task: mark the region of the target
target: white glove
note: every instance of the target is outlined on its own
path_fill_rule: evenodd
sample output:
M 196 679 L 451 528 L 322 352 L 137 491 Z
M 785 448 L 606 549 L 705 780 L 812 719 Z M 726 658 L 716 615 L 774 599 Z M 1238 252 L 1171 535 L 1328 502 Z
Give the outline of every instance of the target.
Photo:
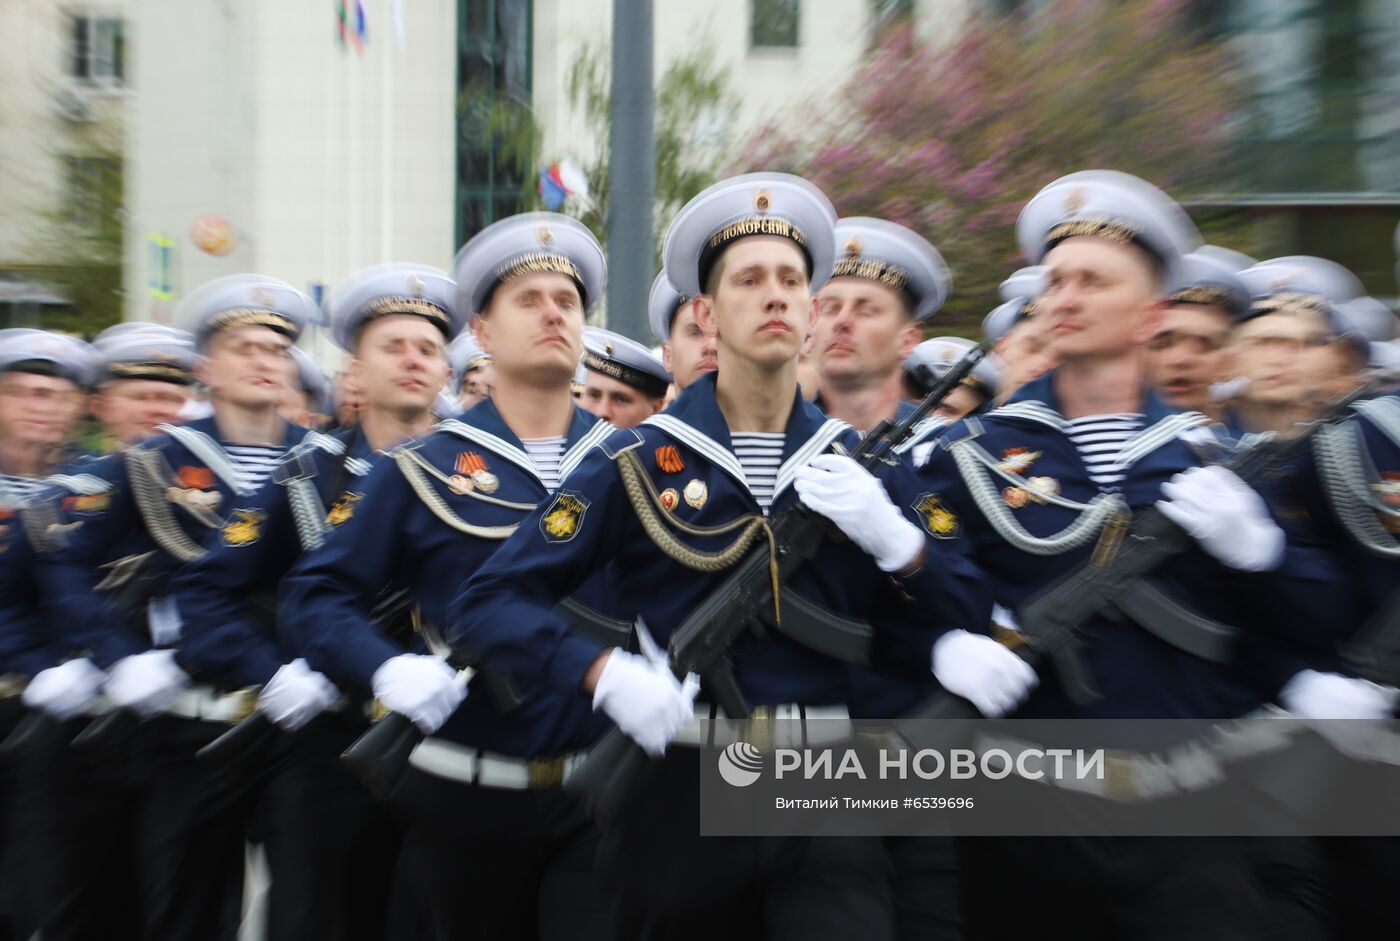
M 175 663 L 175 651 L 168 649 L 156 649 L 123 658 L 112 666 L 105 688 L 106 695 L 117 707 L 131 709 L 148 718 L 166 709 L 189 683 L 189 676 Z
M 1291 678 L 1279 694 L 1279 703 L 1290 712 L 1304 719 L 1344 719 L 1381 720 L 1391 717 L 1400 692 L 1359 679 L 1332 673 L 1323 673 L 1312 670 L 1303 670 Z
M 605 663 L 594 690 L 593 709 L 604 711 L 622 731 L 653 756 L 660 756 L 694 714 L 694 702 L 699 690 L 699 679 L 693 674 L 687 675 L 683 683 L 678 681 L 664 662 L 659 662 L 618 649 L 613 651 Z
M 1258 572 L 1273 569 L 1282 561 L 1285 545 L 1285 535 L 1270 516 L 1264 499 L 1231 471 L 1219 465 L 1189 469 L 1176 475 L 1162 487 L 1162 494 L 1169 499 L 1156 501 L 1157 508 L 1196 540 L 1205 551 L 1227 566 L 1242 571 Z
M 940 637 L 932 647 L 932 671 L 939 682 L 949 692 L 967 699 L 987 718 L 997 718 L 1009 712 L 1022 702 L 1038 684 L 1038 676 L 1029 664 L 1006 647 L 990 637 L 953 629 Z
M 908 566 L 925 546 L 924 536 L 891 501 L 881 482 L 849 457 L 836 454 L 822 454 L 796 471 L 794 485 L 804 504 L 814 511 L 828 518 L 854 543 L 873 558 L 880 569 L 887 572 L 896 572 Z
M 432 656 L 416 654 L 402 654 L 385 661 L 372 676 L 372 686 L 375 697 L 387 708 L 408 718 L 425 734 L 430 735 L 439 729 L 466 696 L 466 686 L 457 681 L 457 673 L 442 660 Z
M 324 675 L 310 670 L 304 659 L 298 659 L 282 666 L 270 681 L 262 688 L 258 707 L 276 724 L 289 731 L 296 731 L 336 701 L 339 696 L 338 690 Z
M 60 721 L 69 719 L 83 712 L 95 700 L 107 678 L 106 674 L 87 659 L 81 657 L 44 670 L 34 676 L 22 694 L 22 702 L 31 709 L 39 710 Z

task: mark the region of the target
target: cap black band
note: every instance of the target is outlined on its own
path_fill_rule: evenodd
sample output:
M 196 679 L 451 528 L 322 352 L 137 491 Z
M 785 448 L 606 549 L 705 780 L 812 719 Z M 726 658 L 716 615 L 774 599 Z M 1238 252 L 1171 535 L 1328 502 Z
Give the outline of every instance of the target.
M 700 255 L 698 270 L 701 289 L 704 290 L 716 260 L 729 245 L 742 238 L 757 236 L 771 236 L 785 238 L 795 243 L 802 253 L 806 266 L 807 274 L 810 280 L 813 265 L 804 234 L 801 229 L 787 219 L 768 216 L 753 216 L 729 224 L 710 237 Z
M 206 336 L 227 327 L 246 325 L 262 326 L 267 327 L 292 339 L 296 339 L 298 332 L 296 325 L 291 319 L 275 311 L 257 308 L 231 308 L 222 311 L 207 321 L 205 332 Z
M 617 380 L 636 389 L 653 398 L 664 396 L 668 383 L 656 376 L 598 355 L 586 349 L 583 356 L 583 363 L 585 367 Z
M 1045 236 L 1044 245 L 1047 251 L 1066 239 L 1081 236 L 1097 237 L 1116 243 L 1135 246 L 1146 252 L 1159 265 L 1164 265 L 1166 261 L 1157 249 L 1144 240 L 1141 227 L 1134 222 L 1102 216 L 1096 216 L 1064 221 L 1052 226 Z
M 440 329 L 447 336 L 451 331 L 450 317 L 442 307 L 421 297 L 403 296 L 385 296 L 376 299 L 365 310 L 365 322 L 384 316 L 395 315 L 406 315 L 417 316 L 427 319 Z
M 536 251 L 520 255 L 498 266 L 490 283 L 476 308 L 478 312 L 485 312 L 496 289 L 501 285 L 516 278 L 535 273 L 553 273 L 565 275 L 575 283 L 585 308 L 589 301 L 580 268 L 567 256 L 552 253 Z
M 191 384 L 195 378 L 189 369 L 169 363 L 133 362 L 108 363 L 104 367 L 108 380 L 132 379 L 168 382 L 185 385 Z
M 1200 284 L 1187 286 L 1171 294 L 1166 300 L 1172 304 L 1185 304 L 1217 307 L 1235 316 L 1243 310 L 1239 296 L 1234 292 L 1220 286 Z
M 0 372 L 17 372 L 34 375 L 63 379 L 74 383 L 80 386 L 84 384 L 74 370 L 64 368 L 61 364 L 45 359 L 31 359 L 16 361 L 5 365 Z

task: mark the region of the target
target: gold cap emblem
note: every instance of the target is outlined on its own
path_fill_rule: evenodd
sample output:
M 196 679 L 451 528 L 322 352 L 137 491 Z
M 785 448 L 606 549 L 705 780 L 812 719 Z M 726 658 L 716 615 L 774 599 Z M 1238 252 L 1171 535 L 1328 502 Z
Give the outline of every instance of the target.
M 608 357 L 612 357 L 614 354 L 614 346 L 610 343 L 606 343 L 604 346 L 605 353 Z
M 538 235 L 538 239 L 541 245 L 545 247 L 551 246 L 554 242 L 555 238 L 551 228 L 546 223 L 539 226 Z
M 258 305 L 269 309 L 273 308 L 274 299 L 271 293 L 263 287 L 255 287 L 251 294 L 254 303 Z
M 760 188 L 755 192 L 754 203 L 755 209 L 761 212 L 767 211 L 771 205 L 771 199 L 769 191 L 764 188 Z
M 1080 211 L 1086 203 L 1084 192 L 1080 187 L 1074 187 L 1069 190 L 1064 199 L 1064 208 L 1071 213 L 1076 213 Z
M 862 255 L 863 245 L 859 238 L 855 236 L 851 236 L 846 243 L 844 247 L 844 251 L 849 257 L 858 258 Z
M 410 294 L 415 297 L 423 297 L 425 293 L 425 285 L 423 280 L 417 274 L 411 274 L 407 280 L 407 288 Z

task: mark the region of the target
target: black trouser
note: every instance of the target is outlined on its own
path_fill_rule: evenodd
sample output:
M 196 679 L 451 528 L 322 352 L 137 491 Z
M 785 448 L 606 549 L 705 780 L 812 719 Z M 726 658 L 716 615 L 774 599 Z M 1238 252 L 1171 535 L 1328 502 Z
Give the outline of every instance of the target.
M 134 737 L 131 758 L 137 792 L 134 826 L 139 905 L 144 937 L 150 941 L 222 941 L 236 938 L 241 916 L 245 861 L 245 832 L 250 793 L 220 778 L 194 756 L 198 750 L 228 729 L 227 725 L 163 716 L 144 722 Z
M 652 777 L 604 834 L 598 867 L 613 913 L 619 939 L 727 939 L 791 939 L 795 941 L 860 938 L 869 941 L 894 938 L 894 910 L 888 864 L 879 838 L 703 837 L 699 836 L 699 750 L 675 746 L 657 763 Z
M 125 761 L 89 762 L 67 744 L 92 721 L 89 716 L 64 721 L 61 737 L 26 756 L 29 788 L 25 799 L 33 830 L 29 868 L 44 941 L 132 941 L 140 937 L 137 893 L 134 820 L 138 794 L 133 777 L 134 766 Z
M 423 901 L 430 911 L 436 938 L 442 941 L 459 938 L 506 939 L 513 941 L 602 941 L 613 936 L 605 925 L 606 911 L 593 869 L 598 840 L 597 830 L 561 789 L 506 790 L 458 783 L 410 768 L 391 801 L 406 822 L 407 834 L 399 861 L 406 892 Z
M 958 839 L 964 933 L 968 939 L 1010 939 L 1042 936 L 1051 931 L 1085 941 L 1177 941 L 1181 939 L 1233 941 L 1266 937 L 1251 850 L 1245 838 L 1172 837 L 970 837 Z
M 890 866 L 896 918 L 896 935 L 900 941 L 957 941 L 962 937 L 959 907 L 959 876 L 955 844 L 952 837 L 912 836 L 885 836 L 882 843 Z
M 8 759 L 0 769 L 0 941 L 26 941 L 35 928 L 32 906 L 32 892 L 26 861 L 29 850 L 29 809 L 25 800 L 25 780 L 27 771 L 18 757 Z M 18 696 L 0 700 L 0 743 L 7 739 L 25 713 Z
M 1365 940 L 1396 936 L 1400 931 L 1400 848 L 1400 837 L 1334 837 L 1320 840 L 1330 898 L 1333 903 L 1332 923 L 1336 929 L 1333 936 L 1338 941 Z
M 1327 941 L 1334 937 L 1334 902 L 1327 880 L 1326 866 L 1321 841 L 1310 837 L 1271 836 L 1250 838 L 1249 842 L 1264 908 L 1266 935 L 1272 941 Z
M 271 941 L 381 941 L 390 930 L 389 908 L 400 843 L 400 828 L 385 805 L 376 802 L 340 759 L 340 755 L 369 725 L 343 714 L 323 714 L 295 733 L 280 736 L 271 758 L 280 768 L 261 785 L 255 815 L 255 836 L 264 845 L 270 874 L 267 938 Z

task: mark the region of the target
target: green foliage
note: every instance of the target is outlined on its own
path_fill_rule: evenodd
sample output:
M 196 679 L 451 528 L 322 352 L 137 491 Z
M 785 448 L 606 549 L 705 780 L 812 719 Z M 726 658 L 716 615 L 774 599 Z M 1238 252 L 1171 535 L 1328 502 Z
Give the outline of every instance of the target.
M 119 132 L 100 122 L 66 132 L 60 139 L 64 142 L 63 150 L 52 155 L 64 165 L 66 194 L 62 204 L 45 209 L 31 247 L 32 264 L 24 271 L 25 275 L 50 286 L 73 301 L 71 309 L 44 311 L 42 327 L 78 334 L 91 334 L 122 320 L 125 206 L 122 144 Z
M 715 65 L 710 50 L 701 47 L 668 64 L 656 85 L 654 121 L 656 174 L 654 216 L 659 267 L 659 246 L 666 227 L 684 202 L 718 178 L 726 156 L 725 147 L 738 105 L 726 70 Z M 611 108 L 610 46 L 603 40 L 583 46 L 569 66 L 567 81 L 569 100 L 583 116 L 596 145 L 591 155 L 574 155 L 589 182 L 591 205 L 579 217 L 606 245 Z

